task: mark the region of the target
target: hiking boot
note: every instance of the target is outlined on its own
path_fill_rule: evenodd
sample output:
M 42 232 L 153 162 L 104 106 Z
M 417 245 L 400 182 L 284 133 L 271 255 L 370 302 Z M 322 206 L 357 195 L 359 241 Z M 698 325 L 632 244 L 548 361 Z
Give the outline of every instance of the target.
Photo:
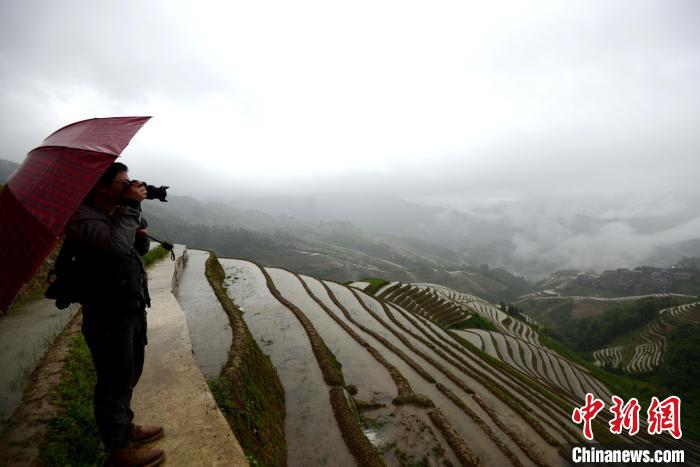
M 153 467 L 162 463 L 165 458 L 164 450 L 156 449 L 151 449 L 131 446 L 119 450 L 110 455 L 105 462 L 105 467 Z
M 132 428 L 130 438 L 131 442 L 136 443 L 142 445 L 152 442 L 163 437 L 164 435 L 164 430 L 162 426 L 146 426 L 132 425 Z

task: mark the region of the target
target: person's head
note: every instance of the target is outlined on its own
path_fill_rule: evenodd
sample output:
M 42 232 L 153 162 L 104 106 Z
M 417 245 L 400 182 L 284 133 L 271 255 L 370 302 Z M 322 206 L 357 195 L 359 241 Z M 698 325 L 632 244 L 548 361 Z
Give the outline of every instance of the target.
M 104 207 L 109 208 L 116 206 L 119 202 L 125 190 L 129 186 L 128 168 L 125 164 L 118 162 L 113 162 L 100 178 L 90 194 L 91 199 L 96 203 Z

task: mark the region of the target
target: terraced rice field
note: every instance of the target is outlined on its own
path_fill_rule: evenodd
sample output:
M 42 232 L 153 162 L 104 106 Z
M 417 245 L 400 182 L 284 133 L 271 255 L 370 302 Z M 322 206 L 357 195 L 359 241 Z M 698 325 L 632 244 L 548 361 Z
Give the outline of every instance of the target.
M 619 368 L 622 361 L 624 346 L 616 346 L 598 350 L 593 353 L 593 356 L 595 360 L 595 364 L 598 366 L 608 366 L 614 368 Z
M 208 378 L 218 376 L 227 359 L 232 339 L 232 335 L 229 321 L 206 278 L 204 274 L 205 264 L 210 252 L 187 249 L 186 254 L 186 266 L 182 272 L 176 297 L 186 317 L 195 358 L 203 374 Z
M 472 356 L 449 334 L 427 319 L 413 315 L 395 305 L 390 306 L 354 288 L 295 274 L 276 268 L 261 268 L 247 261 L 221 260 L 227 275 L 236 279 L 228 285 L 228 294 L 242 310 L 247 326 L 277 369 L 286 391 L 287 418 L 285 422 L 290 465 L 353 465 L 349 449 L 343 445 L 342 433 L 333 417 L 332 406 L 327 402 L 328 386 L 315 361 L 314 346 L 321 342 L 339 363 L 345 387 L 354 392 L 353 402 L 362 418 L 365 433 L 389 465 L 399 465 L 409 459 L 416 463 L 425 458 L 434 466 L 447 461 L 455 465 L 472 465 L 477 459 L 485 465 L 562 465 L 566 462 L 558 450 L 559 444 L 573 439 L 573 435 L 560 427 L 567 417 L 564 412 L 548 415 L 538 408 L 529 408 L 521 396 L 494 394 L 488 388 L 498 376 L 483 377 L 478 359 Z M 265 274 L 279 295 L 301 312 L 321 340 L 314 344 L 297 317 L 271 292 Z M 548 419 L 546 429 L 529 414 L 533 411 Z M 537 424 L 540 434 L 531 427 Z
M 268 288 L 265 277 L 259 266 L 246 261 L 222 259 L 220 262 L 228 276 L 239 278 L 228 283 L 228 292 L 231 298 L 242 310 L 246 324 L 261 348 L 271 359 L 285 390 L 285 405 L 287 411 L 285 421 L 285 435 L 288 446 L 288 461 L 290 465 L 353 465 L 353 459 L 336 424 L 327 388 L 320 369 L 314 362 L 314 356 L 311 346 L 302 326 L 292 313 L 274 297 Z
M 502 361 L 516 370 L 566 396 L 571 400 L 583 400 L 586 392 L 592 392 L 605 399 L 610 399 L 611 393 L 590 375 L 588 371 L 540 345 L 538 335 L 528 324 L 508 315 L 495 306 L 474 296 L 457 292 L 446 287 L 432 284 L 396 284 L 392 287 L 387 287 L 377 292 L 376 296 L 393 304 L 404 307 L 408 311 L 424 317 L 446 329 L 456 325 L 475 313 L 491 322 L 500 331 L 496 332 L 479 329 L 452 329 L 453 332 L 487 354 Z
M 440 285 L 423 283 L 413 284 L 402 284 L 394 282 L 379 290 L 374 296 L 404 306 L 410 311 L 424 316 L 445 327 L 454 327 L 466 319 L 472 314 L 477 314 L 493 323 L 498 329 L 504 333 L 539 346 L 539 339 L 536 333 L 529 324 L 508 315 L 497 307 L 473 295 L 462 293 Z
M 596 365 L 620 368 L 629 373 L 647 373 L 652 371 L 662 363 L 666 345 L 666 335 L 676 326 L 686 323 L 700 323 L 700 302 L 695 302 L 661 310 L 658 317 L 649 323 L 633 341 L 625 345 L 599 349 L 593 353 Z
M 387 284 L 370 297 L 359 283 L 346 286 L 240 260 L 219 259 L 226 273 L 227 293 L 243 313 L 244 322 L 263 352 L 269 356 L 284 386 L 286 406 L 285 430 L 289 466 L 357 465 L 508 465 L 567 466 L 565 444 L 582 441 L 580 428 L 572 423 L 569 415 L 588 390 L 609 400 L 609 392 L 585 371 L 539 345 L 536 333 L 525 323 L 516 320 L 479 298 L 428 284 Z M 501 332 L 450 328 L 476 313 L 491 321 Z M 642 436 L 634 441 L 645 442 Z

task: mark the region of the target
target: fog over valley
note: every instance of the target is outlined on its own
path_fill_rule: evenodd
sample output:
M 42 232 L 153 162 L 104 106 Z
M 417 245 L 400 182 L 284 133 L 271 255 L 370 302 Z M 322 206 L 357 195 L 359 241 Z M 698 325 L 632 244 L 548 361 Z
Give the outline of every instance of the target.
M 319 3 L 250 5 L 207 2 L 193 6 L 185 2 L 56 3 L 36 0 L 2 6 L 0 80 L 0 158 L 18 163 L 50 133 L 69 122 L 98 116 L 154 115 L 122 155 L 132 177 L 171 186 L 170 195 L 217 203 L 222 212 L 206 222 L 252 229 L 259 228 L 260 216 L 237 216 L 233 225 L 222 210 L 259 211 L 278 219 L 267 231 L 288 228 L 280 219 L 308 224 L 333 221 L 348 222 L 366 232 L 419 239 L 454 251 L 457 264 L 500 266 L 535 281 L 559 269 L 597 270 L 645 265 L 671 266 L 684 256 L 700 256 L 700 184 L 696 183 L 700 153 L 700 26 L 700 9 L 694 1 L 589 3 L 585 2 L 500 2 L 489 6 L 446 1 L 429 7 L 399 3 L 359 4 L 343 8 Z

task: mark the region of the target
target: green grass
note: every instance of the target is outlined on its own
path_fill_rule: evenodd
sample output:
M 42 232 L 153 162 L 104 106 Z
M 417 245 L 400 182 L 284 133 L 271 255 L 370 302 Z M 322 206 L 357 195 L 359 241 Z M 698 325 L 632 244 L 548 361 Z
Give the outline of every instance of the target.
M 73 343 L 69 359 L 64 367 L 58 389 L 59 397 L 58 401 L 59 413 L 49 424 L 46 444 L 41 447 L 40 455 L 44 465 L 77 466 L 90 466 L 97 465 L 101 454 L 101 446 L 93 413 L 93 389 L 96 382 L 96 375 L 92 362 L 90 352 L 82 335 L 77 335 Z
M 450 328 L 457 329 L 481 329 L 489 331 L 498 331 L 498 329 L 494 326 L 492 322 L 486 319 L 479 315 L 474 314 L 467 319 L 455 324 Z
M 148 266 L 161 259 L 167 256 L 170 252 L 161 246 L 159 245 L 152 249 L 147 253 L 141 257 L 143 261 L 145 266 Z
M 369 282 L 370 285 L 363 291 L 368 294 L 373 295 L 383 286 L 389 282 L 382 278 L 372 277 L 366 277 L 357 282 Z

